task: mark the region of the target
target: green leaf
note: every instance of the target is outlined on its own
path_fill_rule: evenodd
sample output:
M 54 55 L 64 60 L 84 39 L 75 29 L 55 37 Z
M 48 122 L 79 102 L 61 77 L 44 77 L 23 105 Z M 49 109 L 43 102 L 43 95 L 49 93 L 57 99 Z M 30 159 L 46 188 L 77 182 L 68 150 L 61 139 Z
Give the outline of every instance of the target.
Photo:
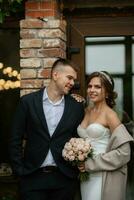
M 0 23 L 3 23 L 4 19 L 4 16 L 2 12 L 0 12 Z
M 9 15 L 14 16 L 19 16 L 19 15 L 21 16 L 24 11 L 23 0 L 0 0 L 0 23 L 4 23 L 3 22 L 5 18 L 5 16 L 11 16 Z
M 78 179 L 81 181 L 79 182 L 87 181 L 88 180 L 90 176 L 89 172 L 85 171 L 86 172 L 80 172 L 78 176 Z
M 16 0 L 17 3 L 20 3 L 24 0 Z

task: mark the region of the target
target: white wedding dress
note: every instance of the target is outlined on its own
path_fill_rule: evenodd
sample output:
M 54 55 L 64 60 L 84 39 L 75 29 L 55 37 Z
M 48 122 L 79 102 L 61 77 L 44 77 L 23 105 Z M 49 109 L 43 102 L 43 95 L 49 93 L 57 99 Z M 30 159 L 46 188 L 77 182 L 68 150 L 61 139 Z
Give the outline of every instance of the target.
M 98 123 L 92 123 L 86 128 L 85 129 L 83 128 L 79 125 L 77 131 L 79 136 L 83 138 L 89 138 L 89 140 L 93 148 L 94 156 L 95 156 L 100 153 L 104 153 L 106 150 L 107 145 L 109 141 L 110 135 L 110 130 L 102 125 Z M 82 200 L 101 200 L 101 196 L 102 180 L 102 172 L 98 172 L 92 173 L 90 171 L 90 176 L 89 180 L 82 182 L 81 183 L 81 190 Z

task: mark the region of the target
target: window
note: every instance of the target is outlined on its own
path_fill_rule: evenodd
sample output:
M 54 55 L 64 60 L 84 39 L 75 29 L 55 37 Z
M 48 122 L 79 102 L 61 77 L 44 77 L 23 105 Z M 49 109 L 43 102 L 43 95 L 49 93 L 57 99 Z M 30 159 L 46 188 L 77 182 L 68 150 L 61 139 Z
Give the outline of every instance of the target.
M 129 115 L 129 116 L 134 118 L 134 112 L 133 108 L 134 100 L 134 92 L 132 86 L 133 88 L 134 80 L 134 36 L 123 36 L 119 37 L 86 37 L 85 40 L 85 68 L 86 78 L 91 72 L 96 71 L 102 71 L 100 70 L 108 71 L 113 76 L 115 83 L 115 92 L 116 90 L 118 94 L 117 103 L 116 101 L 118 109 L 124 109 Z

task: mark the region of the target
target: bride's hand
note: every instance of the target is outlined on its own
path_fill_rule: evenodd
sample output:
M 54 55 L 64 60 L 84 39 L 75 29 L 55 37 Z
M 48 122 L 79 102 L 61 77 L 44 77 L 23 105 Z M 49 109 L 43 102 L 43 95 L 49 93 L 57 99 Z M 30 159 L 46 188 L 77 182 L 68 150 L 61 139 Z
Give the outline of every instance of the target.
M 86 163 L 82 162 L 78 164 L 78 168 L 81 172 L 85 172 L 85 164 Z

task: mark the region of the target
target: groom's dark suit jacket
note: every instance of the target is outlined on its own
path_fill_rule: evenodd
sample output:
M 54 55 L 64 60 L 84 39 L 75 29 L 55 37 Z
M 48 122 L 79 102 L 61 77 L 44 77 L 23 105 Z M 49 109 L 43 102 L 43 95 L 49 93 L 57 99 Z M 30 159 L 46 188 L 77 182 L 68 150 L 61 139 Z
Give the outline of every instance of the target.
M 59 168 L 66 176 L 71 177 L 76 177 L 77 173 L 71 165 L 62 158 L 62 150 L 66 142 L 72 137 L 77 137 L 77 128 L 84 116 L 84 109 L 82 103 L 77 102 L 69 95 L 65 95 L 65 106 L 63 115 L 56 129 L 51 137 L 50 137 L 47 125 L 45 116 L 43 110 L 43 93 L 44 89 L 21 97 L 20 102 L 17 108 L 13 124 L 10 145 L 10 151 L 12 166 L 14 173 L 20 176 L 29 174 L 33 172 L 39 168 L 43 162 L 48 152 L 49 148 L 50 148 L 54 159 L 56 164 Z M 22 150 L 22 139 L 26 136 L 26 144 L 23 153 Z

